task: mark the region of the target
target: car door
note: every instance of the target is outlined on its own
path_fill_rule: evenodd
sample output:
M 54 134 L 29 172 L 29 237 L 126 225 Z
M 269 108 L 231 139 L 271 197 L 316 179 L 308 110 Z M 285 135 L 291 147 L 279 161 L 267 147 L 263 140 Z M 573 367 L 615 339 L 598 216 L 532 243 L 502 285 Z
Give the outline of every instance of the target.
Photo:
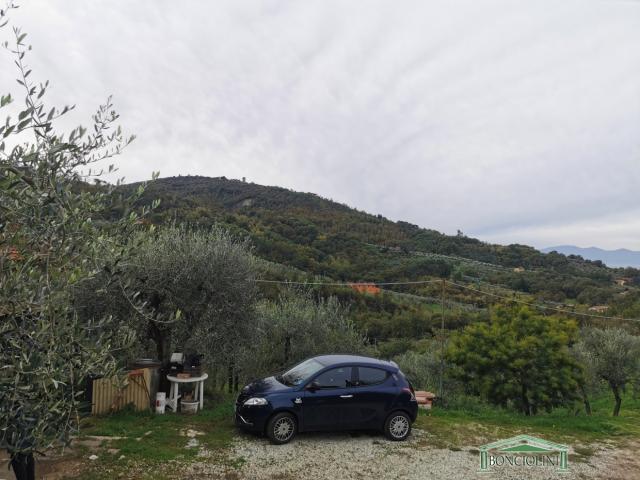
M 354 399 L 354 369 L 350 366 L 342 366 L 332 368 L 321 373 L 306 386 L 302 405 L 302 414 L 304 430 L 333 430 L 343 428 L 347 409 Z
M 384 421 L 398 393 L 398 389 L 394 382 L 390 381 L 390 373 L 384 369 L 366 366 L 358 366 L 357 384 L 354 395 L 355 400 L 353 412 L 352 427 L 360 429 L 379 429 Z

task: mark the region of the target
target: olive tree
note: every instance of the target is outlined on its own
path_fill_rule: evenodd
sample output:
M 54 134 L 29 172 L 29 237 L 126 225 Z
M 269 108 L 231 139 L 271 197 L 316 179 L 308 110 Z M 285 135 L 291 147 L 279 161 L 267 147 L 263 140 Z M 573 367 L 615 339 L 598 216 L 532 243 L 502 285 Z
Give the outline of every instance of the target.
M 107 373 L 116 370 L 114 350 L 126 344 L 130 337 L 125 329 L 111 328 L 112 317 L 100 314 L 80 320 L 73 306 L 72 293 L 74 288 L 98 274 L 109 271 L 112 278 L 119 275 L 119 264 L 127 255 L 127 247 L 120 239 L 135 228 L 137 216 L 131 209 L 142 188 L 126 196 L 116 195 L 112 185 L 89 186 L 86 182 L 101 176 L 100 163 L 118 154 L 130 141 L 115 124 L 118 117 L 109 100 L 97 110 L 90 130 L 78 126 L 65 135 L 56 131 L 56 121 L 72 108 L 53 109 L 45 104 L 47 84 L 34 82 L 25 58 L 28 47 L 25 43 L 25 34 L 15 28 L 15 44 L 7 49 L 14 55 L 24 99 L 23 107 L 16 106 L 11 95 L 1 95 L 0 106 L 16 110 L 16 118 L 8 116 L 0 128 L 0 446 L 9 451 L 17 479 L 34 478 L 34 453 L 68 441 L 70 434 L 77 429 L 84 380 L 89 373 Z M 124 216 L 108 223 L 99 221 L 114 210 L 125 212 Z
M 234 237 L 225 229 L 215 226 L 209 230 L 191 230 L 185 227 L 173 226 L 159 229 L 151 235 L 142 234 L 140 239 L 134 239 L 134 255 L 121 266 L 124 278 L 117 282 L 109 281 L 108 276 L 96 277 L 76 291 L 75 300 L 83 317 L 92 317 L 99 311 L 106 311 L 117 317 L 128 319 L 142 347 L 152 345 L 158 358 L 167 367 L 172 351 L 198 350 L 203 353 L 209 364 L 221 364 L 233 367 L 234 357 L 242 344 L 250 335 L 256 298 L 255 275 L 255 262 L 248 240 Z M 136 291 L 135 302 L 131 301 L 128 291 Z
M 437 391 L 441 368 L 441 359 L 439 349 L 434 343 L 430 348 L 425 352 L 418 352 L 410 350 L 402 354 L 395 357 L 394 360 L 400 367 L 407 377 L 417 389 L 425 389 Z
M 622 394 L 628 384 L 638 380 L 640 376 L 640 337 L 635 336 L 620 328 L 599 329 L 593 328 L 585 331 L 579 348 L 583 353 L 582 357 L 591 373 L 606 382 L 614 395 L 615 402 L 612 416 L 619 416 L 622 400 Z
M 366 350 L 366 337 L 359 332 L 348 317 L 347 312 L 333 296 L 326 298 L 315 298 L 309 291 L 293 288 L 285 288 L 275 301 L 265 300 L 258 304 L 256 315 L 256 325 L 250 350 L 245 351 L 243 363 L 245 377 L 255 377 L 280 370 L 298 361 L 310 356 L 323 353 L 359 353 Z
M 571 352 L 577 363 L 583 372 L 578 381 L 578 387 L 586 415 L 591 415 L 592 413 L 591 404 L 589 398 L 589 391 L 593 389 L 600 380 L 591 368 L 590 353 L 583 342 L 580 341 L 571 346 Z

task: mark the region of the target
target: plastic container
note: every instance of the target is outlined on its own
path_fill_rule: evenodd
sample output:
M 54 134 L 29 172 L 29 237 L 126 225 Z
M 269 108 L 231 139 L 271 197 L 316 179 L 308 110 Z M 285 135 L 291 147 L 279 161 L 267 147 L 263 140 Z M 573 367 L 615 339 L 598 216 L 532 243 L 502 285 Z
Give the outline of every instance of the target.
M 182 413 L 187 414 L 193 414 L 197 413 L 199 402 L 197 401 L 186 401 L 182 400 L 181 403 L 181 409 Z
M 166 403 L 166 392 L 157 392 L 156 394 L 155 409 L 156 413 L 159 414 L 163 414 L 165 413 Z

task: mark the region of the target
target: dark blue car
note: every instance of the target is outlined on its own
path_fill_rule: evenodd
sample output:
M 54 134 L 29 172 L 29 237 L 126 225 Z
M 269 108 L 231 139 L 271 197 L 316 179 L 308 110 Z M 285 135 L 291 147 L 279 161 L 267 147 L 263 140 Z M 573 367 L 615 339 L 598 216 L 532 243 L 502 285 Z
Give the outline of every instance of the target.
M 407 438 L 417 415 L 418 407 L 412 386 L 395 363 L 362 356 L 344 355 L 322 355 L 305 360 L 285 373 L 255 381 L 243 388 L 235 404 L 235 418 L 237 426 L 250 431 L 266 434 L 274 444 L 283 444 L 291 440 L 297 432 L 328 430 L 382 430 L 390 440 L 403 440 Z

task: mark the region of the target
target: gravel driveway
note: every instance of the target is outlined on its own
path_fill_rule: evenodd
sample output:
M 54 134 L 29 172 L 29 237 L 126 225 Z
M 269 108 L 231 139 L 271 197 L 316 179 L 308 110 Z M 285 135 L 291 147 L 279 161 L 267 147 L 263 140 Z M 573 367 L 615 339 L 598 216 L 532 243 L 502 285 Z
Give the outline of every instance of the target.
M 449 480 L 479 478 L 484 479 L 609 479 L 631 480 L 640 478 L 640 462 L 635 458 L 640 445 L 636 443 L 623 449 L 605 445 L 589 446 L 596 451 L 592 456 L 577 460 L 575 455 L 570 455 L 570 473 L 561 474 L 550 468 L 525 468 L 508 467 L 488 473 L 478 473 L 479 461 L 478 452 L 473 445 L 456 450 L 430 448 L 428 434 L 415 428 L 411 437 L 405 442 L 391 442 L 376 434 L 301 434 L 289 444 L 280 446 L 271 445 L 266 439 L 243 434 L 238 436 L 229 453 L 229 459 L 235 466 L 224 466 L 207 458 L 208 452 L 201 452 L 203 460 L 191 465 L 185 473 L 186 478 L 207 478 L 260 480 L 267 479 L 289 480 L 334 479 L 338 480 L 363 479 L 398 479 L 409 480 L 444 479 Z

